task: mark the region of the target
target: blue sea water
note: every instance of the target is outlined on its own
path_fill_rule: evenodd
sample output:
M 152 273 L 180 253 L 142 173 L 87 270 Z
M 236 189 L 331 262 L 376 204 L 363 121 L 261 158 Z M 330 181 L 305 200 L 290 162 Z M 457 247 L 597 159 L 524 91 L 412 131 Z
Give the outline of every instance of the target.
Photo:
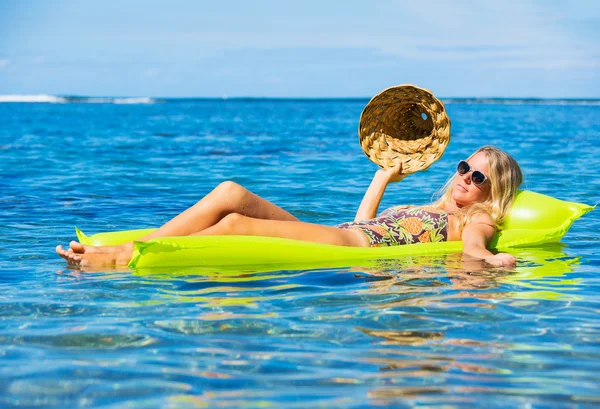
M 376 168 L 360 151 L 356 124 L 366 100 L 169 100 L 138 104 L 90 103 L 2 103 L 0 111 L 0 407 L 165 408 L 230 407 L 400 407 L 563 408 L 600 406 L 600 212 L 596 209 L 576 222 L 560 244 L 514 251 L 519 263 L 511 270 L 464 266 L 457 254 L 446 257 L 412 257 L 381 264 L 380 268 L 357 266 L 303 270 L 222 272 L 218 269 L 145 272 L 105 270 L 88 274 L 68 269 L 53 248 L 74 238 L 74 225 L 89 233 L 157 226 L 194 203 L 223 180 L 234 180 L 309 222 L 333 224 L 351 220 Z M 428 169 L 389 187 L 382 206 L 426 203 L 455 169 L 455 164 L 481 145 L 493 144 L 509 151 L 520 163 L 526 176 L 525 188 L 564 199 L 592 204 L 600 202 L 600 103 L 567 101 L 451 101 L 446 106 L 452 122 L 452 141 L 443 157 Z

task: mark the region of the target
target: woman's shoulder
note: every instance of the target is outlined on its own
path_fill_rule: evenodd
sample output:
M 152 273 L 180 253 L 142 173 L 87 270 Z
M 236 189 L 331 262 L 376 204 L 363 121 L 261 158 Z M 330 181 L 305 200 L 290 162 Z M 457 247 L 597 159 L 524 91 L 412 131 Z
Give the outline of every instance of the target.
M 497 227 L 491 215 L 486 212 L 479 212 L 475 214 L 474 214 L 469 222 L 465 227 L 470 226 L 468 225 L 480 224 L 489 226 L 495 229 L 497 229 Z

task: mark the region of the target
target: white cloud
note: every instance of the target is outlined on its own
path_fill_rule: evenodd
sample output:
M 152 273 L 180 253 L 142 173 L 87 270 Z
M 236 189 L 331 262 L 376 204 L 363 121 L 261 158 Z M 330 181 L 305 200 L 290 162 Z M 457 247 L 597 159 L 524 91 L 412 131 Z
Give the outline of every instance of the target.
M 10 62 L 8 59 L 0 59 L 0 70 L 7 68 L 9 66 Z

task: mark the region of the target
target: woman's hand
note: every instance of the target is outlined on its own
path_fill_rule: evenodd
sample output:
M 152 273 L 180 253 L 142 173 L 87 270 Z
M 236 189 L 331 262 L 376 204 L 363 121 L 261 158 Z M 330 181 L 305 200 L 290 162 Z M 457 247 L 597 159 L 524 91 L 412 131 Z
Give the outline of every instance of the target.
M 382 175 L 381 177 L 385 179 L 388 182 L 397 182 L 403 179 L 408 175 L 402 173 L 402 164 L 400 163 L 391 168 L 387 169 L 380 169 L 375 173 Z
M 516 263 L 516 258 L 513 256 L 509 254 L 505 253 L 499 253 L 492 256 L 485 258 L 484 261 L 490 264 L 497 266 L 514 266 Z

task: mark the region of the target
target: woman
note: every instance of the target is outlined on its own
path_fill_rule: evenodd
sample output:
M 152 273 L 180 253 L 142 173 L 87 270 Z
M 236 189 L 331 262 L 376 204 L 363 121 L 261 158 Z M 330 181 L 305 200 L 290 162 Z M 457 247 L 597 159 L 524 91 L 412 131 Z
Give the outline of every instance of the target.
M 383 212 L 379 217 L 375 218 L 381 200 L 388 184 L 403 179 L 400 169 L 378 170 L 375 175 L 360 205 L 353 223 L 345 223 L 334 227 L 302 222 L 286 211 L 232 182 L 224 182 L 197 203 L 142 239 L 144 241 L 159 237 L 197 235 L 247 235 L 277 237 L 337 245 L 362 247 L 407 244 L 418 241 L 463 241 L 465 254 L 498 266 L 511 266 L 517 261 L 512 255 L 501 253 L 493 255 L 486 247 L 492 239 L 497 228 L 506 217 L 522 179 L 522 173 L 516 161 L 506 153 L 494 147 L 487 146 L 481 148 L 466 160 L 459 163 L 456 174 L 449 180 L 440 199 L 429 206 L 415 207 L 394 207 Z M 69 250 L 64 250 L 61 245 L 56 248 L 57 253 L 72 265 L 87 266 L 126 266 L 132 255 L 133 243 L 116 246 L 91 247 L 72 241 Z

